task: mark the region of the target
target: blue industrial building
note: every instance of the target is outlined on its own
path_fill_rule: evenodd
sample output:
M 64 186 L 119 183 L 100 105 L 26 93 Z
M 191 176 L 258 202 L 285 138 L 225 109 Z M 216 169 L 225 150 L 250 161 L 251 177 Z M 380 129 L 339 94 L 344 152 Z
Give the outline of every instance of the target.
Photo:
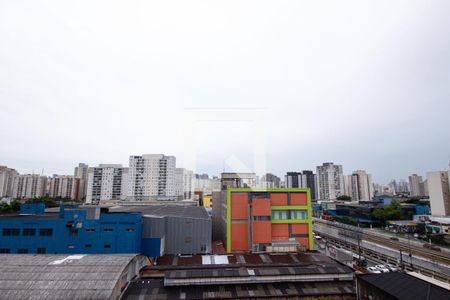
M 167 254 L 205 254 L 211 252 L 211 218 L 203 207 L 169 204 L 106 207 L 70 205 L 61 205 L 59 210 L 51 209 L 46 212 L 44 203 L 35 203 L 31 204 L 22 204 L 20 213 L 0 215 L 0 253 L 79 254 L 139 253 L 151 257 L 155 257 Z
M 61 206 L 59 212 L 45 213 L 45 207 L 43 203 L 22 204 L 20 214 L 0 215 L 0 253 L 84 253 L 88 254 L 111 253 L 141 253 L 142 217 L 140 213 L 116 213 L 102 212 L 100 207 L 81 208 L 75 205 L 69 206 Z

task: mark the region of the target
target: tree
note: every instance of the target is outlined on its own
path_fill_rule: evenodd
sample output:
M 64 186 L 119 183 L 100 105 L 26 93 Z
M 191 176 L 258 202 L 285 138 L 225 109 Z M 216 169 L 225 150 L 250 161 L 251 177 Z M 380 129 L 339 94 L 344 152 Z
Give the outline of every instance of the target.
M 4 202 L 0 203 L 0 212 L 15 212 L 20 211 L 20 208 L 21 202 L 17 200 L 14 200 L 9 203 L 11 204 L 8 204 Z
M 351 201 L 352 197 L 351 199 L 351 196 L 345 195 L 340 195 L 342 196 L 339 196 L 335 199 L 339 200 L 346 201 Z
M 394 200 L 388 205 L 384 206 L 384 208 L 378 208 L 373 211 L 372 215 L 376 218 L 384 222 L 388 220 L 399 220 L 401 217 L 401 209 L 400 204 L 398 201 Z

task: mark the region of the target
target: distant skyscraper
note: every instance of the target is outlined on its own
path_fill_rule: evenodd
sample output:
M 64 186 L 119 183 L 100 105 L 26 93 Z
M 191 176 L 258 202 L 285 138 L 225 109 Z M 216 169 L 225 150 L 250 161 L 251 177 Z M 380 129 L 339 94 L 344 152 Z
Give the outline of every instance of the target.
M 3 197 L 12 197 L 13 193 L 14 177 L 18 176 L 18 172 L 16 170 L 9 168 L 5 166 L 0 166 L 0 199 Z
M 176 168 L 175 171 L 176 194 L 178 200 L 193 200 L 194 194 L 194 176 L 193 171 L 187 170 L 183 168 Z
M 427 181 L 429 193 L 430 200 L 431 212 L 434 215 L 439 215 L 450 216 L 450 182 L 449 184 L 450 171 L 439 171 L 435 172 L 427 172 Z
M 302 173 L 300 172 L 287 172 L 287 174 L 285 177 L 285 183 L 287 188 L 300 188 L 301 186 L 301 177 Z
M 352 200 L 357 201 L 353 199 L 353 176 L 351 175 L 345 175 L 343 176 L 344 184 L 344 194 L 348 196 L 352 197 Z
M 97 167 L 92 167 L 88 169 L 88 175 L 87 190 L 86 203 L 91 204 L 97 204 L 101 201 L 106 200 L 119 200 L 124 198 L 124 194 L 126 187 L 128 169 L 119 164 L 101 164 Z
M 317 176 L 310 170 L 303 170 L 301 176 L 300 175 L 301 181 L 301 188 L 308 188 L 310 189 L 311 199 L 313 200 L 317 200 Z
M 45 196 L 46 192 L 47 182 L 47 176 L 42 176 L 35 174 L 25 174 L 23 175 L 19 175 L 14 178 L 13 191 L 13 198 L 25 198 L 30 199 L 37 198 Z
M 176 196 L 175 170 L 176 166 L 176 158 L 173 156 L 166 156 L 162 154 L 145 154 L 141 156 L 130 156 L 129 169 L 128 198 L 131 200 L 139 201 L 160 200 L 174 200 Z
M 342 165 L 335 165 L 331 162 L 327 162 L 322 165 L 317 167 L 317 176 L 319 188 L 319 199 L 326 200 L 332 199 L 331 200 L 335 199 L 340 196 L 343 195 L 344 191 L 343 169 Z
M 418 176 L 417 174 L 413 174 L 408 178 L 409 180 L 409 185 L 410 195 L 413 196 L 423 196 L 424 194 L 424 184 L 422 178 L 422 176 Z
M 88 165 L 83 163 L 79 163 L 79 164 L 74 170 L 74 176 L 79 178 L 80 180 L 79 186 L 80 185 L 78 196 L 78 200 L 81 200 L 86 198 L 87 189 L 88 173 Z
M 370 201 L 374 195 L 372 179 L 371 175 L 366 173 L 366 171 L 362 170 L 358 170 L 353 172 L 349 183 L 347 178 L 347 184 L 351 184 L 351 188 L 346 188 L 352 193 L 348 196 L 351 196 L 353 201 Z
M 260 184 L 259 184 L 261 188 L 279 188 L 280 186 L 280 178 L 274 174 L 268 173 L 261 177 Z
M 74 200 L 80 199 L 79 195 L 80 189 L 80 178 L 74 176 L 62 175 L 53 175 L 53 177 L 49 179 L 49 185 L 48 195 L 55 198 L 58 197 L 62 198 L 66 198 Z

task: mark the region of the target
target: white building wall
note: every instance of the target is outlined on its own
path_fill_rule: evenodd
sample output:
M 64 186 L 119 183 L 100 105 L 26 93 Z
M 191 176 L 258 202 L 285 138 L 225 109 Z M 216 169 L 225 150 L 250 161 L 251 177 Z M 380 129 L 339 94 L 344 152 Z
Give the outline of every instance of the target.
M 430 200 L 431 211 L 432 215 L 445 216 L 450 216 L 450 193 L 449 172 L 443 171 L 438 171 L 436 172 L 427 172 L 427 181 Z
M 193 200 L 194 196 L 194 191 L 193 178 L 194 176 L 193 171 L 187 170 L 183 168 L 176 168 L 175 171 L 175 177 L 176 195 L 178 198 L 178 200 Z
M 176 158 L 173 156 L 166 156 L 162 154 L 145 154 L 141 156 L 130 156 L 129 169 L 128 199 L 133 200 L 142 201 L 163 199 L 176 197 L 176 191 L 175 172 Z
M 14 181 L 15 177 L 18 176 L 18 172 L 16 170 L 9 168 L 5 166 L 0 166 L 0 198 L 5 197 L 12 197 L 13 193 L 13 189 Z
M 325 163 L 321 166 L 317 166 L 317 174 L 319 185 L 319 199 L 324 200 L 333 200 L 340 196 L 344 194 L 344 188 L 343 169 L 341 165 L 335 165 L 332 163 Z
M 95 204 L 100 201 L 109 200 L 120 200 L 123 194 L 123 182 L 122 182 L 124 173 L 127 174 L 127 168 L 123 168 L 121 164 L 101 164 L 97 167 L 89 168 L 88 171 L 88 181 L 87 190 L 86 203 L 91 204 Z
M 25 198 L 29 199 L 43 197 L 46 193 L 47 181 L 47 177 L 34 174 L 26 174 L 15 177 L 13 187 L 13 198 Z
M 78 195 L 79 200 L 80 200 L 86 197 L 87 193 L 88 172 L 88 165 L 83 163 L 79 163 L 79 164 L 74 170 L 74 176 L 80 178 Z

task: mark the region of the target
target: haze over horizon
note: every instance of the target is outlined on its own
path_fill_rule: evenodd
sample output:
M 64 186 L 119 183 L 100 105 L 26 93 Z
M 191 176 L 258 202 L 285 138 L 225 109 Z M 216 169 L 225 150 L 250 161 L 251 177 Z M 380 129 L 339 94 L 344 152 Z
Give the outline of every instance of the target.
M 192 136 L 191 142 L 196 144 L 197 173 L 220 174 L 228 157 L 235 156 L 252 169 L 255 134 L 261 128 L 250 119 L 203 120 L 202 113 L 225 112 L 232 117 L 243 112 L 264 114 L 264 144 L 255 144 L 266 149 L 267 171 L 282 177 L 288 171 L 315 170 L 316 166 L 329 161 L 343 165 L 345 175 L 362 168 L 373 175 L 374 182 L 386 183 L 391 179 L 405 179 L 414 172 L 425 177 L 427 171 L 447 170 L 450 162 L 450 2 L 446 1 L 378 1 L 371 3 L 356 1 L 225 1 L 166 1 L 162 3 L 102 1 L 0 1 L 0 165 L 6 165 L 24 173 L 71 174 L 79 162 L 95 165 L 102 163 L 128 164 L 129 155 L 159 152 L 176 156 L 182 168 L 187 147 L 185 136 Z M 185 121 L 193 112 L 198 120 L 188 133 Z

